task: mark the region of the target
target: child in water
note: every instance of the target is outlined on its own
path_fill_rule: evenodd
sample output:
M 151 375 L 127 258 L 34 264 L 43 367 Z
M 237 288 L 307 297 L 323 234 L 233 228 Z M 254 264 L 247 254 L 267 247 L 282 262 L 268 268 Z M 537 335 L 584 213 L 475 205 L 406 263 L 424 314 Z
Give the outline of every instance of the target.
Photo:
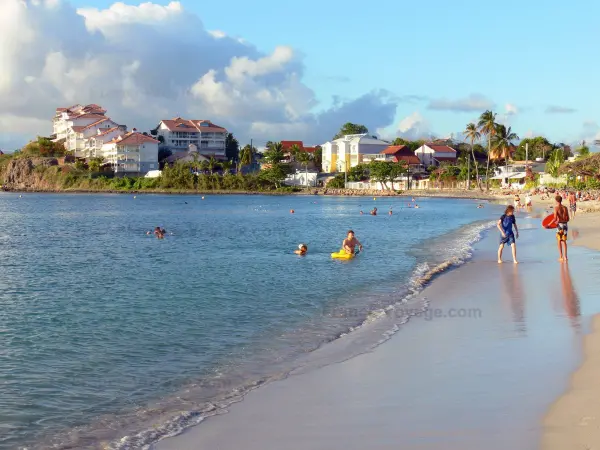
M 307 252 L 307 245 L 305 244 L 300 244 L 299 247 L 299 249 L 294 251 L 295 254 L 304 256 Z

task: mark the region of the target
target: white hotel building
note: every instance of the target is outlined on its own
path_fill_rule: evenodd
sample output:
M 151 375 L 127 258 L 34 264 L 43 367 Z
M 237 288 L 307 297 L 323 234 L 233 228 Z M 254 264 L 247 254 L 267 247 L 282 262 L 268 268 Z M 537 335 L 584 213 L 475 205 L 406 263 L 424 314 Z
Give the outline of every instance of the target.
M 158 170 L 158 147 L 159 141 L 149 136 L 134 131 L 116 137 L 116 138 L 103 144 L 98 156 L 104 158 L 105 162 L 111 165 L 115 173 L 146 173 L 152 170 Z
M 156 129 L 156 136 L 161 136 L 164 141 L 162 145 L 166 147 L 172 151 L 174 155 L 187 153 L 193 145 L 202 156 L 208 157 L 212 156 L 216 159 L 225 159 L 225 145 L 227 133 L 226 129 L 214 124 L 208 120 L 189 120 L 178 117 L 171 120 L 162 120 Z

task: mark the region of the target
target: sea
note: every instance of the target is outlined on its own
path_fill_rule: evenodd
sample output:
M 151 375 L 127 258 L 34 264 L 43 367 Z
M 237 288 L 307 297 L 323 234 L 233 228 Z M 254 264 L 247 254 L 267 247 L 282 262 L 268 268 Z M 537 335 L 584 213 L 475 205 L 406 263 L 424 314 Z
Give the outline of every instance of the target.
M 0 449 L 146 449 L 159 440 L 178 433 L 223 410 L 250 391 L 290 373 L 306 362 L 306 356 L 389 315 L 398 307 L 405 311 L 426 310 L 429 305 L 420 303 L 405 308 L 432 279 L 472 258 L 473 246 L 494 224 L 502 207 L 474 200 L 438 198 L 416 198 L 417 209 L 410 197 L 373 197 L 222 195 L 195 196 L 130 194 L 66 194 L 0 193 Z M 329 254 L 337 251 L 350 228 L 365 247 L 353 260 L 333 260 Z M 398 326 L 410 321 L 410 312 L 393 326 L 347 349 L 354 354 L 371 349 L 398 331 Z M 167 231 L 164 240 L 147 233 L 158 225 Z M 292 253 L 303 242 L 309 247 L 305 257 Z M 368 214 L 376 206 L 378 216 Z

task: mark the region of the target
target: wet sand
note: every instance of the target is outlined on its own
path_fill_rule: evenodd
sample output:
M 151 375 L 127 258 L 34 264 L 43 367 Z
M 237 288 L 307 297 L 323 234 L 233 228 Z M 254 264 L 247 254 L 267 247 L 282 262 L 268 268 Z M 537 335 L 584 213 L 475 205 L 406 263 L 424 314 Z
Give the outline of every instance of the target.
M 475 258 L 470 262 L 440 277 L 421 293 L 418 300 L 430 302 L 429 313 L 413 318 L 405 326 L 397 323 L 403 314 L 397 312 L 371 329 L 364 327 L 359 333 L 381 333 L 382 323 L 389 329 L 396 322 L 400 330 L 389 340 L 368 353 L 312 370 L 299 370 L 287 378 L 251 392 L 244 400 L 179 436 L 165 440 L 156 445 L 157 449 L 247 449 L 328 450 L 379 449 L 475 450 L 538 449 L 550 422 L 555 434 L 568 432 L 559 427 L 570 417 L 554 412 L 544 424 L 542 418 L 554 400 L 567 389 L 570 375 L 580 362 L 582 337 L 592 315 L 598 312 L 600 288 L 596 280 L 600 262 L 595 253 L 583 247 L 571 248 L 569 264 L 557 263 L 554 237 L 551 231 L 540 229 L 539 220 L 518 218 L 522 236 L 518 241 L 520 265 L 513 265 L 505 254 L 506 264 L 496 264 L 497 234 L 493 231 L 477 245 Z M 314 353 L 314 358 L 359 337 L 352 333 Z M 557 401 L 552 411 L 573 412 L 573 403 Z M 560 446 L 547 448 L 564 450 L 586 447 Z

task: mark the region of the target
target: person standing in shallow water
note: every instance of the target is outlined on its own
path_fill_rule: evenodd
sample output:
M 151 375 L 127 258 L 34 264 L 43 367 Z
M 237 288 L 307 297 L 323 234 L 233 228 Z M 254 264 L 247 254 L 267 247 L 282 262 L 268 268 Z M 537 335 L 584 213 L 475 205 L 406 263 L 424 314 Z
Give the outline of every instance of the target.
M 556 232 L 559 254 L 559 261 L 568 261 L 567 250 L 567 243 L 568 223 L 570 218 L 568 209 L 562 203 L 562 197 L 558 194 L 555 198 L 556 204 L 554 210 L 554 220 L 557 225 L 557 234 Z
M 498 263 L 502 264 L 502 255 L 505 244 L 509 244 L 511 247 L 514 264 L 518 264 L 516 253 L 516 240 L 519 236 L 518 228 L 516 222 L 515 215 L 514 217 L 515 206 L 509 205 L 506 209 L 504 215 L 501 216 L 497 223 L 497 227 L 501 233 L 500 243 L 498 251 Z M 516 231 L 516 238 L 512 228 Z

